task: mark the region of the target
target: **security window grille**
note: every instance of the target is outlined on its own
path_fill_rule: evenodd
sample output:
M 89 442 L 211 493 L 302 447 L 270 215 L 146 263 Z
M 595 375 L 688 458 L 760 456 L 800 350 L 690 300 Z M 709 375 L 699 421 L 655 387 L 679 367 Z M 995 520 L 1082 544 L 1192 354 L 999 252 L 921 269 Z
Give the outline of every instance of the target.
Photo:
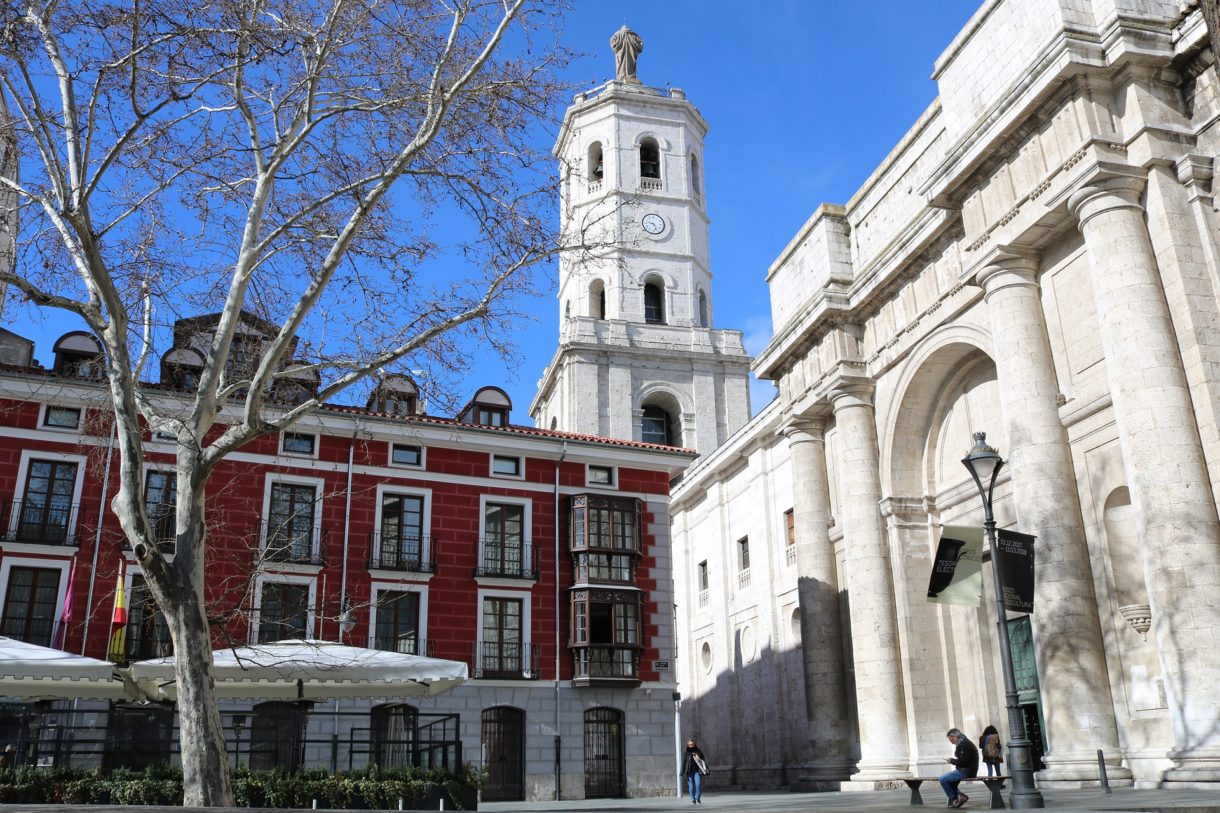
M 422 655 L 419 632 L 420 596 L 418 592 L 398 591 L 379 591 L 377 599 L 377 611 L 375 649 L 414 655 Z
M 492 469 L 493 474 L 508 476 L 519 476 L 521 473 L 521 459 L 517 457 L 494 455 Z
M 421 447 L 413 445 L 397 444 L 393 444 L 391 454 L 391 463 L 395 465 L 412 466 L 417 466 L 421 465 L 422 457 L 422 452 Z
M 282 640 L 307 638 L 308 624 L 309 590 L 304 584 L 272 582 L 263 584 L 261 605 L 259 616 L 258 643 L 267 643 Z
M 304 760 L 305 738 L 310 703 L 267 702 L 255 705 L 251 730 L 249 749 L 249 767 L 253 770 L 279 770 L 291 774 L 300 769 Z
M 72 500 L 74 495 L 77 464 L 57 461 L 33 460 L 29 464 L 24 500 L 20 506 L 16 540 L 24 542 L 51 544 L 63 544 L 68 540 L 73 514 Z
M 314 434 L 286 432 L 282 437 L 282 450 L 286 453 L 304 455 L 313 455 L 315 450 L 316 438 Z
M 157 470 L 149 470 L 146 475 L 144 493 L 145 510 L 155 539 L 159 541 L 174 540 L 176 535 L 176 473 L 171 471 Z
M 57 569 L 36 568 L 15 566 L 10 569 L 0 630 L 4 636 L 43 646 L 50 646 L 53 638 L 61 572 Z
M 72 408 L 56 406 L 47 406 L 44 417 L 44 426 L 65 429 L 79 429 L 81 418 L 81 410 L 77 408 Z
M 483 606 L 482 668 L 485 676 L 519 674 L 523 671 L 522 600 L 497 597 L 485 597 Z
M 312 557 L 316 493 L 315 486 L 285 483 L 273 483 L 272 487 L 268 523 L 268 552 L 274 559 L 307 560 Z
M 376 767 L 383 769 L 400 769 L 419 767 L 420 756 L 417 752 L 419 713 L 415 707 L 407 704 L 378 705 L 370 710 L 370 720 L 372 731 L 372 749 Z

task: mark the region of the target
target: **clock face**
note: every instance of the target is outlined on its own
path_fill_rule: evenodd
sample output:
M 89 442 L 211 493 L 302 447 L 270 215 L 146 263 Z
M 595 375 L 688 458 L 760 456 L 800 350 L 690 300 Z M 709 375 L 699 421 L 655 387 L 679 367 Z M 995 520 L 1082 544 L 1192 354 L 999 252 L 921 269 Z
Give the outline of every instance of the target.
M 653 213 L 649 213 L 642 218 L 641 225 L 647 233 L 655 235 L 661 233 L 665 227 L 665 221 L 660 215 Z

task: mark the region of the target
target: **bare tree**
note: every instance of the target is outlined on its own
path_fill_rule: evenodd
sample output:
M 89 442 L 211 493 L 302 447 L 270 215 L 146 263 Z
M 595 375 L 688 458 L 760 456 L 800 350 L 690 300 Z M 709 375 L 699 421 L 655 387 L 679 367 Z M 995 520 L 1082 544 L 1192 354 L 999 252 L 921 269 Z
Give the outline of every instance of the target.
M 19 172 L 0 179 L 0 189 L 16 197 L 20 226 L 17 267 L 0 272 L 11 297 L 76 314 L 103 343 L 108 391 L 115 415 L 119 486 L 111 504 L 170 628 L 175 648 L 186 805 L 232 805 L 222 726 L 214 697 L 210 634 L 205 603 L 205 485 L 220 459 L 254 437 L 277 431 L 386 369 L 424 366 L 429 357 L 456 364 L 469 339 L 501 345 L 511 300 L 530 287 L 529 269 L 559 250 L 549 214 L 553 192 L 543 175 L 550 162 L 530 148 L 561 89 L 555 74 L 568 57 L 554 36 L 555 3 L 502 0 L 13 0 L 0 6 L 0 81 L 8 111 L 1 134 L 19 155 Z M 141 499 L 142 431 L 146 428 L 177 436 L 176 555 L 164 557 Z M 173 318 L 214 311 L 192 391 L 171 398 L 146 383 L 149 367 L 167 348 Z M 317 383 L 302 397 L 286 404 L 274 398 L 279 385 L 304 378 Z M 252 317 L 266 328 L 254 354 L 240 334 Z

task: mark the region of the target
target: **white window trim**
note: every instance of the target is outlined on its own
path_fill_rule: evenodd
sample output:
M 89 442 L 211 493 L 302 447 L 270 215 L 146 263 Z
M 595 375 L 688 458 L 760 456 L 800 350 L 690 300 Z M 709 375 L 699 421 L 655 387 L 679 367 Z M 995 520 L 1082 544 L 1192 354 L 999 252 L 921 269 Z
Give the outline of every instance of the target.
M 321 440 L 320 434 L 313 432 L 301 431 L 291 428 L 282 431 L 279 435 L 279 454 L 289 457 L 303 459 L 318 459 Z M 287 450 L 284 444 L 288 435 L 293 435 L 308 436 L 313 438 L 312 452 L 308 453 Z
M 0 615 L 7 603 L 7 592 L 12 566 L 46 569 L 58 569 L 60 573 L 56 604 L 53 620 L 53 625 L 58 624 L 62 617 L 71 562 L 71 559 L 57 559 L 11 556 L 5 556 L 0 566 Z
M 426 468 L 426 459 L 427 447 L 421 444 L 411 443 L 399 443 L 392 441 L 388 443 L 387 460 L 387 465 L 397 469 L 422 470 Z M 399 463 L 394 461 L 393 455 L 395 446 L 400 446 L 413 447 L 419 450 L 420 463 L 416 464 Z
M 266 473 L 262 511 L 259 518 L 260 526 L 259 533 L 260 551 L 265 550 L 267 543 L 267 534 L 270 515 L 270 504 L 273 484 L 311 485 L 315 487 L 316 498 L 315 503 L 312 552 L 315 556 L 320 553 L 322 518 L 325 480 L 321 478 L 313 478 L 274 472 Z
M 76 507 L 75 521 L 68 529 L 70 534 L 76 531 L 79 526 L 81 518 L 81 498 L 87 463 L 87 457 L 80 455 L 28 449 L 22 451 L 19 463 L 19 471 L 10 503 L 20 500 L 24 501 L 30 464 L 34 459 L 61 462 L 77 463 L 77 468 L 71 505 Z M 9 535 L 15 535 L 20 517 L 19 512 L 10 510 Z M 13 543 L 8 546 L 23 545 L 31 543 Z M 69 547 L 56 545 L 55 549 L 65 549 Z M 48 546 L 33 544 L 42 549 Z
M 586 486 L 597 488 L 617 489 L 618 473 L 618 466 L 602 464 L 587 464 L 586 469 Z M 602 483 L 594 482 L 591 478 L 591 470 L 595 468 L 608 469 L 610 473 L 610 481 L 607 483 Z
M 492 451 L 489 454 L 489 476 L 499 479 L 525 480 L 525 460 L 524 456 Z M 518 473 L 514 475 L 499 473 L 495 472 L 495 460 L 497 457 L 502 458 L 512 458 L 518 460 Z
M 419 640 L 427 642 L 427 631 L 428 588 L 426 584 L 407 582 L 403 583 L 380 581 L 374 581 L 370 583 L 371 591 L 371 602 L 369 618 L 368 640 L 367 647 L 373 649 L 376 640 L 378 597 L 381 592 L 413 592 L 419 594 L 419 615 L 417 627 Z M 420 655 L 426 654 L 420 651 Z
M 380 534 L 385 496 L 390 495 L 416 496 L 423 498 L 422 524 L 421 532 L 424 538 L 423 553 L 425 559 L 431 551 L 431 521 L 432 493 L 430 489 L 407 487 L 401 486 L 391 483 L 382 483 L 377 486 L 376 495 L 374 526 L 373 532 L 377 538 L 377 543 L 371 552 L 373 557 L 380 557 Z
M 477 594 L 476 641 L 480 642 L 484 641 L 484 604 L 486 598 L 504 598 L 518 600 L 522 603 L 522 628 L 521 633 L 523 653 L 523 664 L 533 668 L 539 665 L 529 663 L 529 654 L 532 644 L 532 595 L 529 591 L 479 588 Z
M 518 505 L 523 507 L 522 565 L 526 572 L 533 570 L 536 565 L 540 568 L 541 562 L 535 562 L 532 535 L 532 511 L 533 501 L 528 498 L 481 494 L 479 507 L 478 562 L 481 564 L 486 536 L 486 516 L 488 504 Z M 512 577 L 480 576 L 475 580 L 480 584 L 506 586 L 519 586 L 526 588 L 533 585 L 536 580 Z
M 70 434 L 80 434 L 85 418 L 85 408 L 81 406 L 75 406 L 57 403 L 42 403 L 40 407 L 37 429 L 41 431 L 46 431 Z M 46 421 L 51 408 L 57 408 L 75 410 L 79 413 L 77 426 L 71 428 L 48 425 Z
M 266 584 L 275 583 L 286 583 L 306 585 L 308 589 L 308 605 L 306 617 L 306 628 L 305 635 L 306 639 L 314 639 L 318 637 L 315 633 L 316 615 L 316 601 L 317 579 L 312 575 L 272 574 L 261 574 L 256 579 L 253 606 L 254 615 L 250 627 L 250 639 L 251 645 L 258 646 L 254 642 L 258 641 L 261 622 L 261 605 L 263 589 Z

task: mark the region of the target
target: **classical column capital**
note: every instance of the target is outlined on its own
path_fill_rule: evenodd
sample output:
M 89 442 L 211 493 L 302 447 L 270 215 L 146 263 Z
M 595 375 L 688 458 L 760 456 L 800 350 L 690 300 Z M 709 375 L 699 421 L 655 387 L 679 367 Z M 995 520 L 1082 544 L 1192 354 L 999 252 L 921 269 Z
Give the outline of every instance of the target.
M 1142 215 L 1143 209 L 1140 199 L 1146 182 L 1144 178 L 1122 176 L 1100 179 L 1078 189 L 1069 197 L 1068 207 L 1078 219 L 1078 228 L 1082 229 L 1089 220 L 1100 214 L 1118 209 L 1137 209 Z
M 790 416 L 784 420 L 777 432 L 787 438 L 790 444 L 809 441 L 820 442 L 824 441 L 824 434 L 829 415 L 823 413 L 816 412 Z
M 983 288 L 985 298 L 990 298 L 997 290 L 1014 285 L 1037 287 L 1036 277 L 1040 266 L 1040 256 L 1036 251 L 1005 245 L 994 247 L 979 265 L 973 275 L 973 283 Z
M 831 407 L 832 412 L 837 414 L 843 409 L 855 406 L 871 406 L 873 394 L 875 390 L 875 381 L 871 378 L 864 376 L 839 374 L 831 383 L 826 395 Z

